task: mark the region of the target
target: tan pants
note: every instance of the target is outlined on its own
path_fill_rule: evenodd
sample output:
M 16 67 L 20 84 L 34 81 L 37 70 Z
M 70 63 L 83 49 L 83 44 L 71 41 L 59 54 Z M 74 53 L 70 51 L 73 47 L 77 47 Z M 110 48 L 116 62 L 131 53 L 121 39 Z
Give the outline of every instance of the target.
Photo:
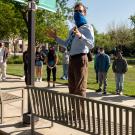
M 70 60 L 69 65 L 68 80 L 69 93 L 72 94 L 80 95 L 84 97 L 86 97 L 87 82 L 88 74 L 88 60 L 87 55 L 80 55 L 76 57 L 71 57 Z
M 70 57 L 69 68 L 68 77 L 69 85 L 68 83 L 69 89 L 69 93 L 72 94 L 79 95 L 85 97 L 86 97 L 87 82 L 88 74 L 88 60 L 87 55 L 81 55 L 83 56 L 79 56 L 71 58 Z M 72 99 L 71 102 L 72 106 L 73 116 L 78 118 L 79 119 L 81 114 L 81 118 L 82 120 L 85 116 L 84 115 L 84 105 L 83 101 L 77 102 L 75 104 L 74 99 Z M 75 109 L 77 112 L 77 116 L 75 116 Z
M 0 63 L 0 78 L 2 73 L 2 79 L 5 79 L 6 77 L 6 71 L 7 65 L 5 61 L 4 63 Z

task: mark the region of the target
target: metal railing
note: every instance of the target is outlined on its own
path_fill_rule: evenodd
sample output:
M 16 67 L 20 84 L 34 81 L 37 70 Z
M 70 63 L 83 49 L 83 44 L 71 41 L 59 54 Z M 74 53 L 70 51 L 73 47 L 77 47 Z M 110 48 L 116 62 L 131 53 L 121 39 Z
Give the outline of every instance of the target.
M 110 103 L 103 101 L 96 100 L 88 98 L 83 98 L 83 97 L 59 92 L 45 89 L 43 88 L 35 88 L 35 87 L 29 89 L 30 96 L 32 108 L 32 112 L 33 116 L 37 116 L 69 127 L 85 132 L 85 133 L 94 134 L 101 135 L 99 134 L 108 135 L 135 135 L 135 108 L 123 106 L 121 105 L 117 105 L 113 103 Z M 34 126 L 32 126 L 32 131 L 34 130 Z

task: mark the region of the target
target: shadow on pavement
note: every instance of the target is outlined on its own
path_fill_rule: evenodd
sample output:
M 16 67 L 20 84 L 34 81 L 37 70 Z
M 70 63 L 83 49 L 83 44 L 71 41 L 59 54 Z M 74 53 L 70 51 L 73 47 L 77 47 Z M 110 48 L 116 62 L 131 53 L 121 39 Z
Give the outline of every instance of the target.
M 11 87 L 9 88 L 1 88 L 1 90 L 6 90 L 17 89 L 21 89 L 22 88 L 23 89 L 27 87 Z
M 15 135 L 30 135 L 32 133 L 29 131 L 25 131 L 17 134 Z M 45 134 L 41 134 L 35 131 L 35 135 L 43 135 Z
M 112 96 L 114 95 L 107 97 L 103 97 L 102 100 L 107 101 L 120 102 L 128 100 L 133 100 L 133 98 L 125 96 L 119 96 L 121 95 L 116 96 Z
M 0 130 L 0 135 L 9 135 L 13 134 L 20 135 L 30 135 L 31 134 L 31 130 L 30 127 L 31 129 L 30 125 L 25 125 L 21 122 L 13 124 L 0 125 L 0 128 L 7 128 L 14 127 L 18 129 L 17 131 L 11 131 L 10 133 L 6 133 L 6 132 Z M 35 128 L 35 130 L 38 130 L 46 128 L 51 128 L 51 126 L 47 126 L 45 127 L 46 126 L 39 128 Z M 35 134 L 38 135 L 45 135 L 38 132 L 35 131 Z M 29 129 L 24 129 L 28 127 L 29 127 Z
M 105 96 L 110 96 L 108 94 L 106 95 L 102 95 L 101 91 L 100 93 L 94 92 L 87 92 L 86 94 L 88 98 L 91 98 L 92 96 L 92 98 Z
M 109 101 L 114 102 L 122 102 L 128 100 L 135 100 L 135 98 L 126 96 L 116 95 L 109 94 L 105 95 L 102 95 L 102 93 L 90 92 L 88 92 L 87 95 L 88 98 L 92 98 L 96 99 L 97 96 L 98 99 L 97 100 Z

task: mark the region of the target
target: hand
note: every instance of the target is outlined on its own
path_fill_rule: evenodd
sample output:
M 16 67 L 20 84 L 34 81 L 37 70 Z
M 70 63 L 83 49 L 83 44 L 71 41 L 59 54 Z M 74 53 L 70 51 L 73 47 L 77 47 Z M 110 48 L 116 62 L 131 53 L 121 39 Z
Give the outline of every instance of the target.
M 47 36 L 52 38 L 55 39 L 57 38 L 57 35 L 56 30 L 48 30 L 47 32 Z
M 75 26 L 73 29 L 73 31 L 77 37 L 78 35 L 79 39 L 82 35 L 79 31 L 77 27 Z

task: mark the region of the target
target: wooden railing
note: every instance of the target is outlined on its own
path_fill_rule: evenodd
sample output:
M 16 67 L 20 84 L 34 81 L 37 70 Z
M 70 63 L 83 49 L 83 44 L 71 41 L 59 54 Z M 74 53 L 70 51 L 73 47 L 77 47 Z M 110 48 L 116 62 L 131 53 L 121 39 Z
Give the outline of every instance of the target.
M 32 116 L 36 116 L 64 125 L 90 134 L 94 134 L 101 135 L 99 134 L 108 135 L 135 135 L 135 108 L 118 105 L 112 103 L 96 100 L 88 98 L 83 98 L 83 97 L 59 92 L 45 89 L 43 88 L 35 88 L 35 87 L 29 89 L 31 103 L 32 111 Z M 34 135 L 34 122 L 32 118 L 32 132 Z

